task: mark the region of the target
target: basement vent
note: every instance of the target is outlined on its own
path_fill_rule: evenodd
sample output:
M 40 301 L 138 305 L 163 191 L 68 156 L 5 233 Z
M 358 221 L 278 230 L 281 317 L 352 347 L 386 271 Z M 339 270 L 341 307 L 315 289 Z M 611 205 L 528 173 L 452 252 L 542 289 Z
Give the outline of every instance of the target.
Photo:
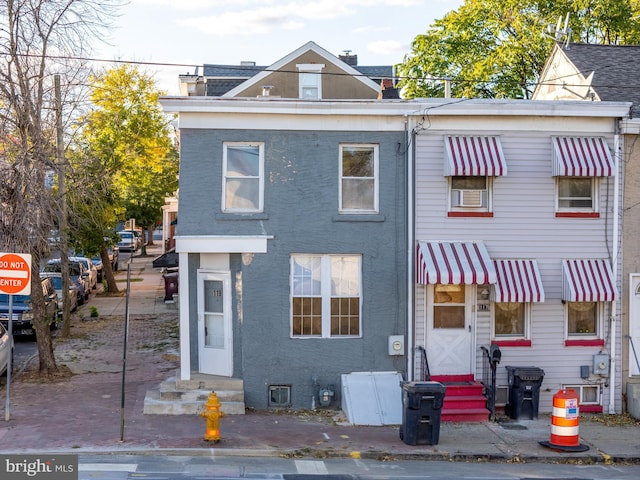
M 269 385 L 269 398 L 268 405 L 271 407 L 290 407 L 291 403 L 291 386 L 285 385 Z

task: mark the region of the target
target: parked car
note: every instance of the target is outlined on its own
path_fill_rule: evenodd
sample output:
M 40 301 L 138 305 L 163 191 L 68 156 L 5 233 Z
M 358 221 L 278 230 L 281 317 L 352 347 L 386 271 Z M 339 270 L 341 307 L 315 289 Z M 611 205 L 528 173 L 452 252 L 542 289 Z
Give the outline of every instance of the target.
M 103 266 L 101 257 L 99 254 L 90 258 L 96 270 L 97 274 L 97 283 L 101 283 L 103 278 Z
M 10 357 L 13 361 L 13 354 L 14 350 L 13 339 L 9 336 L 8 332 L 2 324 L 0 324 L 0 374 L 6 377 L 8 370 L 8 363 Z
M 30 336 L 35 335 L 35 330 L 32 323 L 33 317 L 33 313 L 31 309 L 31 296 L 34 292 L 30 295 L 13 295 L 12 312 L 12 332 L 14 336 Z M 51 278 L 45 277 L 41 279 L 42 293 L 45 304 L 45 318 L 50 324 L 51 329 L 55 329 L 58 316 L 58 297 Z M 0 294 L 0 322 L 4 327 L 8 329 L 9 315 L 9 296 L 6 294 Z
M 93 290 L 97 288 L 97 279 L 98 275 L 97 270 L 92 261 L 88 258 L 84 256 L 75 256 L 68 259 L 71 261 L 77 261 L 83 264 L 85 269 L 83 276 L 87 275 L 86 276 L 88 283 L 88 287 L 89 291 Z
M 71 313 L 78 309 L 77 308 L 81 299 L 83 299 L 83 285 L 73 282 L 70 278 L 68 292 L 67 292 Z M 60 315 L 62 314 L 64 306 L 63 307 L 62 283 L 62 274 L 57 272 L 41 272 L 41 277 L 47 277 L 51 278 L 58 297 L 58 310 Z
M 118 233 L 120 240 L 117 245 L 120 250 L 134 252 L 138 249 L 138 242 L 134 233 L 130 231 L 122 231 Z
M 107 251 L 109 260 L 111 264 L 112 269 L 114 272 L 118 271 L 119 263 L 119 248 L 115 245 L 107 246 Z M 97 282 L 101 283 L 103 279 L 103 265 L 101 256 L 102 255 L 98 254 L 90 258 L 97 270 Z
M 69 260 L 69 275 L 70 281 L 80 285 L 82 294 L 78 303 L 81 305 L 89 298 L 88 275 L 85 275 L 85 269 L 83 263 L 76 261 Z M 49 260 L 44 267 L 42 272 L 54 272 L 61 273 L 61 263 L 59 258 Z

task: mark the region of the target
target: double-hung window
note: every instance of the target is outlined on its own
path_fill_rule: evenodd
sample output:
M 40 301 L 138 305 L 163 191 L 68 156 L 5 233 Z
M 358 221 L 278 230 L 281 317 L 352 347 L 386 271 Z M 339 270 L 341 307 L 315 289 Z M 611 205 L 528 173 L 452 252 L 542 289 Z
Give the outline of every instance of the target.
M 321 72 L 325 65 L 323 64 L 296 64 L 299 74 L 299 98 L 309 100 L 318 100 L 322 99 L 322 77 Z
M 297 254 L 291 256 L 290 276 L 291 282 L 291 337 L 317 337 L 324 338 L 361 337 L 362 288 L 361 255 L 319 255 Z
M 225 142 L 223 150 L 223 193 L 222 204 L 224 212 L 236 213 L 263 212 L 264 180 L 264 144 L 260 143 L 240 142 Z
M 592 177 L 557 177 L 557 212 L 577 212 L 589 213 L 597 211 L 596 178 Z
M 507 168 L 499 137 L 491 136 L 486 137 L 476 136 L 446 136 L 445 141 L 445 176 L 449 177 L 449 216 L 491 216 L 493 211 L 492 204 L 493 177 L 504 176 L 507 172 Z
M 379 168 L 378 145 L 358 144 L 341 144 L 340 149 L 340 168 L 339 191 L 340 213 L 378 213 L 378 208 Z
M 566 302 L 567 322 L 567 336 L 570 338 L 596 338 L 600 336 L 600 319 L 602 315 L 600 314 L 601 304 L 598 302 Z
M 615 167 L 613 159 L 606 140 L 601 137 L 553 137 L 552 140 L 554 157 L 553 162 L 553 174 L 556 179 L 556 217 L 594 217 L 599 215 L 598 189 L 600 184 L 600 177 L 606 177 L 613 176 Z

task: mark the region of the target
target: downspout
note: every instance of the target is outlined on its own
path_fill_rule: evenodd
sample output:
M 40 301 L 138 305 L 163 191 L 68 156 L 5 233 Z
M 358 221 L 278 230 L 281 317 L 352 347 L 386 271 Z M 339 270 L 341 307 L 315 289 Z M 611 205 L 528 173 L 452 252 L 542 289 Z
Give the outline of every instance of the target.
M 619 169 L 621 164 L 620 159 L 620 139 L 618 118 L 616 119 L 614 127 L 615 132 L 614 137 L 614 172 L 613 233 L 612 272 L 615 283 L 618 284 L 618 264 L 621 251 L 619 244 L 619 226 L 620 204 L 619 200 L 620 190 L 620 183 L 622 180 Z M 615 414 L 616 370 L 616 347 L 617 339 L 616 335 L 617 325 L 616 317 L 617 313 L 617 304 L 619 297 L 612 302 L 611 307 L 610 336 L 610 370 L 609 393 L 609 399 L 608 414 Z M 620 291 L 618 297 L 622 294 Z
M 414 177 L 415 161 L 415 135 L 412 115 L 405 115 L 405 123 L 407 147 L 407 228 L 408 232 L 407 237 L 408 244 L 407 247 L 407 306 L 408 317 L 407 322 L 407 380 L 412 382 L 414 375 L 414 364 L 415 360 L 414 345 L 414 328 L 415 308 L 414 301 L 415 295 L 414 291 L 415 287 L 415 231 L 414 227 L 415 195 Z

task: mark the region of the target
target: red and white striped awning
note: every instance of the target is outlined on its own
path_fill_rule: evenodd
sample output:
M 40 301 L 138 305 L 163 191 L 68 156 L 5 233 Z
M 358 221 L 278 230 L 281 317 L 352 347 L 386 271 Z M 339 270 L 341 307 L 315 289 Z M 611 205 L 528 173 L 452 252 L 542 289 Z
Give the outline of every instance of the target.
M 614 176 L 614 162 L 609 147 L 605 138 L 601 137 L 552 137 L 554 154 L 553 171 L 553 176 L 571 176 L 594 177 Z
M 416 275 L 416 281 L 420 284 L 492 284 L 496 282 L 496 271 L 484 244 L 480 242 L 418 242 L 417 250 Z
M 499 137 L 495 136 L 482 137 L 478 136 L 446 136 L 445 141 L 445 146 L 447 157 L 445 164 L 445 176 L 503 176 L 507 174 L 507 167 Z
M 617 294 L 614 278 L 608 260 L 600 259 L 578 259 L 574 260 L 563 260 L 563 300 L 571 302 L 599 302 L 614 301 Z
M 494 263 L 497 275 L 497 281 L 494 286 L 493 299 L 496 302 L 544 302 L 544 291 L 536 260 L 504 259 L 506 260 L 495 260 Z

